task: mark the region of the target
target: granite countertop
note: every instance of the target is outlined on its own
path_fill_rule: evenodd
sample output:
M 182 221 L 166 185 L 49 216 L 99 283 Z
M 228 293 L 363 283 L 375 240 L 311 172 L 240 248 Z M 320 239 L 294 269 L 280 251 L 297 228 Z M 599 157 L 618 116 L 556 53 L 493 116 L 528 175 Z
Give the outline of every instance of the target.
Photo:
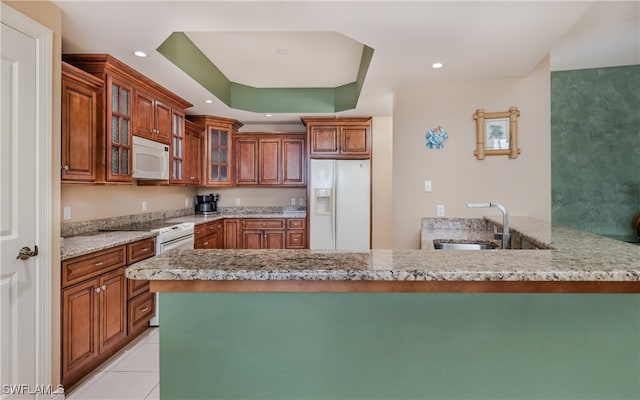
M 75 257 L 133 242 L 158 235 L 154 232 L 136 231 L 98 231 L 109 225 L 106 221 L 101 220 L 94 225 L 94 230 L 79 233 L 72 236 L 61 238 L 61 260 L 66 260 Z M 163 221 L 179 223 L 184 222 L 191 222 L 198 224 L 228 218 L 306 218 L 306 211 L 284 211 L 280 212 L 276 211 L 242 211 L 243 212 L 220 213 L 222 214 L 204 216 L 199 214 L 194 214 L 163 219 Z M 118 226 L 126 225 L 129 220 L 122 220 Z M 92 224 L 90 221 L 83 224 Z M 135 222 L 140 222 L 140 220 L 135 220 Z
M 516 217 L 511 220 L 515 230 L 522 232 L 554 249 L 550 250 L 493 250 L 471 251 L 375 250 L 364 252 L 302 250 L 175 250 L 137 263 L 127 268 L 127 277 L 134 279 L 198 281 L 388 281 L 549 281 L 562 282 L 571 281 L 640 282 L 640 246 L 630 244 L 560 226 L 554 226 L 532 218 Z
M 242 212 L 218 214 L 214 215 L 209 215 L 195 214 L 167 219 L 166 221 L 179 223 L 184 222 L 192 222 L 195 224 L 199 224 L 222 219 L 235 218 L 306 218 L 306 211 L 285 211 L 283 212 L 254 212 L 246 213 Z
M 75 257 L 122 245 L 144 239 L 157 236 L 157 232 L 133 231 L 118 231 L 116 232 L 91 232 L 67 238 L 62 238 L 61 243 L 61 260 L 63 261 Z

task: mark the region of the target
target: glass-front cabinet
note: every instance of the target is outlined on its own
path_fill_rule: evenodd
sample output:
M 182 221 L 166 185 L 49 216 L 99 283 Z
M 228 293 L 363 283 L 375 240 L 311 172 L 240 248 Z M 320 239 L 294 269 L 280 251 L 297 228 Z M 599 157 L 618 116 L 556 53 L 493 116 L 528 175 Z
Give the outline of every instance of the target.
M 170 183 L 187 183 L 185 177 L 185 154 L 186 150 L 185 141 L 185 132 L 184 113 L 173 109 L 172 114 L 172 144 L 171 160 Z
M 108 131 L 107 140 L 107 181 L 132 182 L 132 150 L 131 113 L 131 101 L 132 85 L 121 79 L 114 76 L 108 75 L 107 78 L 108 97 L 107 95 L 108 104 L 107 113 L 110 117 L 110 122 L 107 127 Z
M 202 184 L 206 186 L 229 186 L 233 183 L 232 168 L 232 137 L 242 125 L 239 121 L 230 119 L 208 116 L 188 116 L 189 119 L 203 127 L 205 131 L 203 165 L 204 175 Z

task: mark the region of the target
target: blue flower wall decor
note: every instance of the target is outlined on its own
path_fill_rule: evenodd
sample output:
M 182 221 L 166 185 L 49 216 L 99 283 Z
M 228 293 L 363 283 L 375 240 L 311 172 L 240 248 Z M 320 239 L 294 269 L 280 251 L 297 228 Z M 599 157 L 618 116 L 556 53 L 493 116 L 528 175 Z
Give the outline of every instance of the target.
M 425 136 L 426 140 L 426 146 L 431 149 L 435 149 L 437 150 L 443 148 L 445 142 L 448 138 L 447 133 L 443 127 L 438 126 L 429 130 L 428 130 Z

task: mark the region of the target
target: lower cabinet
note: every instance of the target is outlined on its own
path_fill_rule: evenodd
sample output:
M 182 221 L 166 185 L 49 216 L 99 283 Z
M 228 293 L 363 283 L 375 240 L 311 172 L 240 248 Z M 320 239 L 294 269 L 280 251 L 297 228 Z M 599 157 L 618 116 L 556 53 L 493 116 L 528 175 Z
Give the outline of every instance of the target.
M 242 241 L 244 249 L 285 249 L 285 226 L 284 219 L 279 218 L 273 219 L 266 219 L 242 219 Z
M 215 249 L 224 248 L 224 235 L 223 220 L 216 220 L 194 226 L 194 249 Z
M 155 296 L 149 292 L 149 281 L 128 280 L 125 275 L 126 266 L 155 254 L 155 238 L 150 238 L 129 244 L 62 261 L 61 324 L 61 382 L 67 389 L 82 378 L 144 330 L 155 311 Z
M 225 218 L 225 219 L 198 224 L 194 227 L 194 248 L 199 249 L 307 249 L 306 218 Z

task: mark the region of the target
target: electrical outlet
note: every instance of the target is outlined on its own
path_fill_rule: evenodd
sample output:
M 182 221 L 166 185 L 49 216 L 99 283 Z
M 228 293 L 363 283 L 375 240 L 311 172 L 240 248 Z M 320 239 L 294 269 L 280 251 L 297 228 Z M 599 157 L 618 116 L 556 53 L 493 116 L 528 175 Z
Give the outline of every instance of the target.
M 240 204 L 241 206 L 241 199 L 239 198 L 235 198 L 235 205 L 239 206 Z
M 430 180 L 425 180 L 424 183 L 424 192 L 432 192 L 432 181 Z
M 69 206 L 65 206 L 63 209 L 63 219 L 66 220 L 70 220 L 71 218 L 71 207 Z
M 147 202 L 148 201 L 144 200 L 142 202 L 142 211 L 146 211 L 147 209 Z
M 299 199 L 298 197 L 298 204 L 299 206 L 303 206 L 305 205 L 305 201 L 304 197 L 300 197 Z
M 291 206 L 295 206 L 296 204 L 296 199 L 295 197 L 291 197 L 290 200 Z
M 443 205 L 437 205 L 437 210 L 436 212 L 438 217 L 444 217 L 445 215 L 445 206 Z

